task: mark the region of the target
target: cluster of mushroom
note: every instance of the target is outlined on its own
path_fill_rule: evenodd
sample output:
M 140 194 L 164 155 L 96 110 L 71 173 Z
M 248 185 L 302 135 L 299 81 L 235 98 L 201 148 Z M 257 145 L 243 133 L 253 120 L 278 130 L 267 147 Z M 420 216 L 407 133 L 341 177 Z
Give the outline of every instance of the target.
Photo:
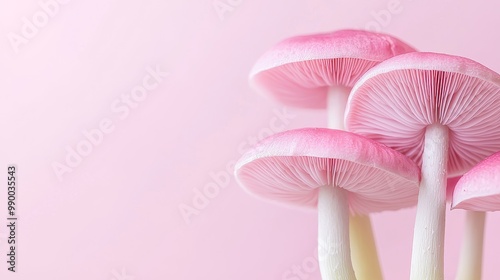
M 437 53 L 419 52 L 397 38 L 384 34 L 358 30 L 342 30 L 330 33 L 294 37 L 281 42 L 261 57 L 252 70 L 251 81 L 256 89 L 289 106 L 320 109 L 326 108 L 328 115 L 328 128 L 307 128 L 287 131 L 267 138 L 244 154 L 236 166 L 235 175 L 240 185 L 257 196 L 275 201 L 318 208 L 318 253 L 321 275 L 324 280 L 383 279 L 368 214 L 375 212 L 394 210 L 417 205 L 410 280 L 443 280 L 445 214 L 447 191 L 453 198 L 452 207 L 471 210 L 467 215 L 464 243 L 456 279 L 480 279 L 484 222 L 484 211 L 500 210 L 500 153 L 480 161 L 500 150 L 500 75 L 480 64 L 467 58 Z M 462 178 L 451 180 L 466 173 Z

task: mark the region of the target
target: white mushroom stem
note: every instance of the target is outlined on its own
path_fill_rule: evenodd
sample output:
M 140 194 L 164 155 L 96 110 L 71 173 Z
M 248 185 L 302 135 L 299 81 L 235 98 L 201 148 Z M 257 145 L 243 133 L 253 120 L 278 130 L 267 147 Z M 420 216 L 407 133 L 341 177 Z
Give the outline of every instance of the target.
M 355 273 L 358 280 L 381 280 L 383 279 L 378 257 L 375 241 L 373 236 L 373 232 L 371 224 L 370 217 L 365 215 L 352 215 L 349 220 L 350 232 L 351 256 Z
M 350 232 L 352 260 L 357 279 L 360 280 L 381 280 L 383 279 L 374 238 L 371 223 L 369 216 L 358 216 L 356 217 L 350 216 Z M 346 105 L 350 94 L 350 88 L 339 86 L 331 86 L 327 94 L 327 102 L 328 128 L 342 130 L 344 130 L 344 117 Z
M 351 260 L 349 236 L 349 208 L 347 192 L 341 188 L 334 186 L 322 186 L 319 191 L 318 200 L 318 257 L 321 274 L 323 280 L 356 280 Z
M 461 251 L 459 263 L 456 280 L 482 279 L 482 267 L 483 245 L 484 236 L 485 212 L 466 211 L 465 231 Z
M 328 128 L 341 130 L 345 130 L 344 127 L 344 115 L 346 106 L 350 92 L 350 88 L 339 86 L 331 86 L 327 94 L 327 104 L 328 124 Z
M 419 193 L 414 233 L 411 268 L 411 280 L 440 280 L 444 279 L 444 248 L 445 220 L 446 194 L 447 170 L 448 158 L 449 136 L 447 127 L 439 124 L 434 124 L 427 127 L 425 134 L 425 144 L 422 159 L 422 175 Z

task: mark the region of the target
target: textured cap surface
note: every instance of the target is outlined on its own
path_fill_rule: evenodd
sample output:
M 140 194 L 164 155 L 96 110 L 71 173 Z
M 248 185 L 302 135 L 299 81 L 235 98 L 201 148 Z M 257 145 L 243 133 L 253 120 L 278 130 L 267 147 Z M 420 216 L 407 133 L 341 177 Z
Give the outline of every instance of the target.
M 457 208 L 475 211 L 500 211 L 500 152 L 489 157 L 481 162 L 464 175 L 458 182 L 455 188 L 453 196 L 452 208 Z
M 415 163 L 405 156 L 385 146 L 358 135 L 339 130 L 307 128 L 289 131 L 275 135 L 266 139 L 244 155 L 236 165 L 235 174 L 239 184 L 255 195 L 270 200 L 315 207 L 317 203 L 318 188 L 325 185 L 338 186 L 349 191 L 349 201 L 351 212 L 360 214 L 388 210 L 394 210 L 415 205 L 417 200 L 418 187 L 420 172 Z
M 450 132 L 448 171 L 450 177 L 463 174 L 485 157 L 500 150 L 500 81 L 500 75 L 480 64 L 469 59 L 443 54 L 415 52 L 398 56 L 385 61 L 368 71 L 354 87 L 349 98 L 345 121 L 347 130 L 366 136 L 397 150 L 413 159 L 420 165 L 423 148 L 425 130 L 427 126 L 436 123 L 446 125 Z
M 341 30 L 329 33 L 292 37 L 278 44 L 262 56 L 255 65 L 251 72 L 250 81 L 257 90 L 273 97 L 286 105 L 307 108 L 326 108 L 326 94 L 329 86 L 337 85 L 351 88 L 358 79 L 369 69 L 384 60 L 399 54 L 415 51 L 414 49 L 398 39 L 388 35 L 359 30 Z

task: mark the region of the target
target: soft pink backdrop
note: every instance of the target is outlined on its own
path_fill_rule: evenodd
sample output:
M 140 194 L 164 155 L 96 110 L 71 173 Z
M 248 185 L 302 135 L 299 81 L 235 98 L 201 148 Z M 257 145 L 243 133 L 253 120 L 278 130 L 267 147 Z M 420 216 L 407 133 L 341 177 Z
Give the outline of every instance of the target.
M 220 0 L 233 7 L 219 18 L 212 1 L 128 0 L 73 0 L 59 9 L 38 32 L 15 52 L 7 37 L 10 32 L 20 33 L 24 17 L 30 18 L 41 9 L 37 0 L 5 0 L 0 3 L 0 126 L 3 135 L 0 147 L 0 170 L 12 162 L 18 165 L 19 186 L 18 273 L 6 272 L 5 241 L 6 189 L 0 190 L 0 279 L 103 280 L 195 279 L 226 280 L 282 279 L 285 272 L 313 256 L 316 236 L 316 212 L 280 207 L 259 201 L 243 192 L 231 177 L 230 182 L 210 199 L 208 206 L 190 218 L 189 226 L 178 211 L 179 204 L 191 205 L 196 192 L 212 181 L 211 173 L 220 174 L 254 138 L 269 134 L 272 120 L 283 107 L 256 94 L 248 87 L 247 76 L 252 65 L 265 50 L 280 40 L 293 35 L 345 28 L 377 28 L 400 37 L 421 50 L 451 53 L 472 58 L 500 72 L 499 4 L 494 1 L 415 1 L 407 0 L 349 1 L 345 0 L 271 1 Z M 386 279 L 408 279 L 411 241 L 414 209 L 374 215 L 373 219 Z M 85 139 L 81 131 L 95 129 L 107 117 L 115 127 L 74 169 L 59 181 L 51 165 L 64 162 L 67 146 L 74 147 Z M 147 75 L 147 68 L 157 66 L 170 75 L 123 119 L 111 109 L 111 104 L 140 84 Z M 492 213 L 488 218 L 484 267 L 486 279 L 494 279 L 498 272 L 500 216 Z M 461 237 L 463 212 L 455 211 L 448 215 L 446 254 L 446 279 L 453 279 Z M 326 125 L 324 112 L 288 108 L 288 113 L 294 115 L 281 129 Z M 391 18 L 377 24 L 376 18 L 389 6 L 392 10 Z M 306 279 L 319 279 L 319 272 L 313 268 Z

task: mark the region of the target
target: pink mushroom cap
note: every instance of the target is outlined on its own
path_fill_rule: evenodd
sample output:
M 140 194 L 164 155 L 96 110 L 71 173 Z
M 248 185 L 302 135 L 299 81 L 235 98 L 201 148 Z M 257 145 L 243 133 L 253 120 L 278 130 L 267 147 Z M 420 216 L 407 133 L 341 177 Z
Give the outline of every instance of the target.
M 463 57 L 433 53 L 414 52 L 391 58 L 369 70 L 355 85 L 349 98 L 345 116 L 346 129 L 380 142 L 408 156 L 421 165 L 424 146 L 424 137 L 427 125 L 438 123 L 447 126 L 449 130 L 449 145 L 448 176 L 453 177 L 463 174 L 485 157 L 500 149 L 500 75 L 479 63 Z
M 458 176 L 456 177 L 448 178 L 447 181 L 446 198 L 447 201 L 450 202 L 452 201 L 453 195 L 454 190 L 457 183 L 461 177 L 462 176 Z
M 250 78 L 251 83 L 258 91 L 270 96 L 284 104 L 289 106 L 307 108 L 326 108 L 326 94 L 330 86 L 342 86 L 351 88 L 354 84 L 366 71 L 382 61 L 396 55 L 415 51 L 412 47 L 398 39 L 389 35 L 360 30 L 340 30 L 335 32 L 294 37 L 285 40 L 276 45 L 259 59 L 251 71 Z
M 363 214 L 388 210 L 394 210 L 414 206 L 417 201 L 420 172 L 415 163 L 405 156 L 381 144 L 361 136 L 349 132 L 329 129 L 315 128 L 306 128 L 279 133 L 266 139 L 242 156 L 235 168 L 235 175 L 239 184 L 251 193 L 265 199 L 284 203 L 288 203 L 311 207 L 317 206 L 319 188 L 326 185 L 337 186 L 349 191 L 349 199 L 350 211 L 355 214 Z
M 452 205 L 452 209 L 464 209 L 474 211 L 500 211 L 500 152 L 498 152 L 490 156 L 471 169 L 470 171 L 463 175 L 456 185 L 453 195 Z

